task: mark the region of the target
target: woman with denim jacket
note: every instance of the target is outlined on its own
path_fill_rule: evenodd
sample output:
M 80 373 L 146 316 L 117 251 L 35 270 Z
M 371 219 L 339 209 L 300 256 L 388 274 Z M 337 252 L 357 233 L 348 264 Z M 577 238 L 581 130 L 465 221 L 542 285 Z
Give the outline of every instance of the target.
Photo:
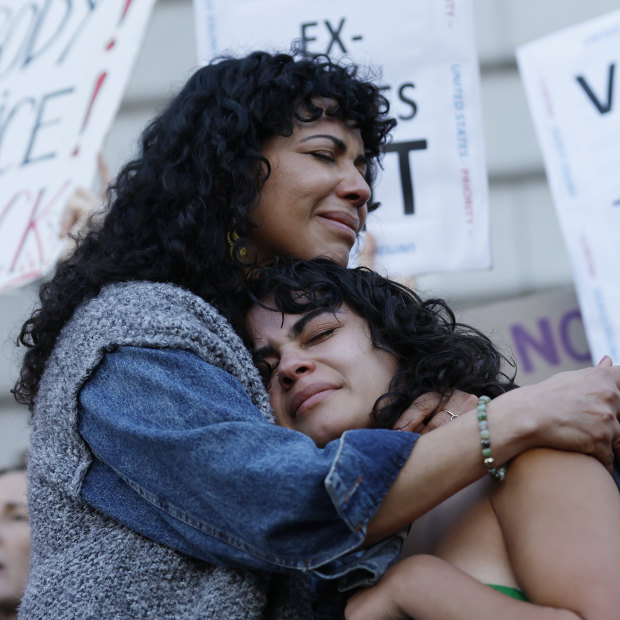
M 378 88 L 357 76 L 355 69 L 327 61 L 256 52 L 239 59 L 225 58 L 199 69 L 143 134 L 139 157 L 125 166 L 114 184 L 102 223 L 86 232 L 40 292 L 41 305 L 23 326 L 20 341 L 28 347 L 15 396 L 33 409 L 33 427 L 29 469 L 29 498 L 32 532 L 32 566 L 21 609 L 23 617 L 308 618 L 342 613 L 312 605 L 317 578 L 363 584 L 375 581 L 399 552 L 401 527 L 484 473 L 474 437 L 461 436 L 450 442 L 427 440 L 414 448 L 418 434 L 373 430 L 354 431 L 320 449 L 304 435 L 275 425 L 264 388 L 243 341 L 244 277 L 249 267 L 280 255 L 325 256 L 344 265 L 367 216 L 374 172 L 393 122 Z M 543 445 L 593 454 L 610 467 L 613 443 L 620 442 L 620 370 L 600 367 L 500 396 L 493 404 L 494 456 L 503 462 L 530 448 Z M 403 418 L 414 426 L 435 407 L 422 398 Z M 456 393 L 444 407 L 463 412 L 467 395 Z

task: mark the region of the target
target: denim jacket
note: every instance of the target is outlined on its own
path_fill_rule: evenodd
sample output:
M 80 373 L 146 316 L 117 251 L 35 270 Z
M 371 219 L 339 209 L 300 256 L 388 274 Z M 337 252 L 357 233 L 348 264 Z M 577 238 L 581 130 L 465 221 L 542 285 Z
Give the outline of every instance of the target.
M 79 403 L 79 431 L 95 456 L 82 487 L 82 498 L 93 507 L 147 537 L 183 553 L 216 565 L 280 572 L 308 571 L 319 577 L 340 578 L 343 588 L 373 583 L 398 556 L 402 540 L 398 535 L 367 549 L 358 550 L 366 534 L 366 527 L 408 456 L 418 435 L 384 430 L 354 430 L 320 449 L 302 433 L 275 426 L 254 406 L 237 379 L 189 351 L 122 346 L 107 354 L 81 391 Z

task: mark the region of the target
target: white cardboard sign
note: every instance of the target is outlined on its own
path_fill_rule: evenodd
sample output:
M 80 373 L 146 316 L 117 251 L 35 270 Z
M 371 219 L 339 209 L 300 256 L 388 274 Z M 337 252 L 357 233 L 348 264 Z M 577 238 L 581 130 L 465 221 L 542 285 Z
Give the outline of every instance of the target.
M 617 74 L 620 69 L 620 10 L 527 44 L 518 49 L 518 62 L 543 153 L 547 175 L 574 271 L 575 283 L 590 348 L 595 361 L 608 353 L 616 363 L 620 362 L 620 212 L 620 78 Z
M 293 45 L 311 55 L 325 53 L 336 59 L 346 57 L 373 70 L 391 103 L 391 113 L 399 120 L 374 193 L 383 206 L 369 218 L 368 227 L 378 241 L 376 265 L 392 274 L 417 274 L 436 271 L 488 268 L 490 264 L 488 213 L 488 188 L 483 147 L 479 86 L 479 70 L 474 38 L 471 0 L 388 0 L 370 5 L 363 10 L 352 0 L 300 2 L 284 0 L 194 0 L 199 58 L 202 64 L 223 53 L 238 55 L 252 50 L 289 51 Z
M 118 107 L 151 10 L 155 0 L 92 0 L 80 2 L 61 0 L 0 0 L 0 292 L 40 277 L 54 264 L 63 246 L 63 241 L 59 238 L 60 220 L 67 200 L 78 183 L 89 188 L 95 170 L 97 154 Z

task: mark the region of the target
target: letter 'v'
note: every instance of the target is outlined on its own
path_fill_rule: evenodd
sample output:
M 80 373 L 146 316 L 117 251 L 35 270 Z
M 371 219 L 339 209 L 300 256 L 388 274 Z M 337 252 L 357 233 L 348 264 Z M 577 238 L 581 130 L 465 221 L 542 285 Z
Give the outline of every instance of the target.
M 607 102 L 603 103 L 600 101 L 588 84 L 583 76 L 577 76 L 576 79 L 579 84 L 583 89 L 588 97 L 595 106 L 600 114 L 604 114 L 610 112 L 612 108 L 613 92 L 613 86 L 615 70 L 615 63 L 610 63 L 608 71 L 607 96 Z

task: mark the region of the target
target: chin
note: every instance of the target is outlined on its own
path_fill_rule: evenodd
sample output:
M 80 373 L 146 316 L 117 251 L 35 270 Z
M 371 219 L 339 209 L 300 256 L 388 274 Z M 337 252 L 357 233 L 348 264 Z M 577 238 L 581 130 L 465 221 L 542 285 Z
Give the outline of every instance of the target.
M 317 255 L 316 250 L 313 254 L 313 258 L 326 258 L 331 260 L 344 267 L 348 267 L 350 248 L 331 248 L 325 250 L 318 254 Z
M 311 438 L 318 448 L 323 448 L 331 441 L 340 437 L 344 430 L 320 429 L 314 432 L 307 433 Z

